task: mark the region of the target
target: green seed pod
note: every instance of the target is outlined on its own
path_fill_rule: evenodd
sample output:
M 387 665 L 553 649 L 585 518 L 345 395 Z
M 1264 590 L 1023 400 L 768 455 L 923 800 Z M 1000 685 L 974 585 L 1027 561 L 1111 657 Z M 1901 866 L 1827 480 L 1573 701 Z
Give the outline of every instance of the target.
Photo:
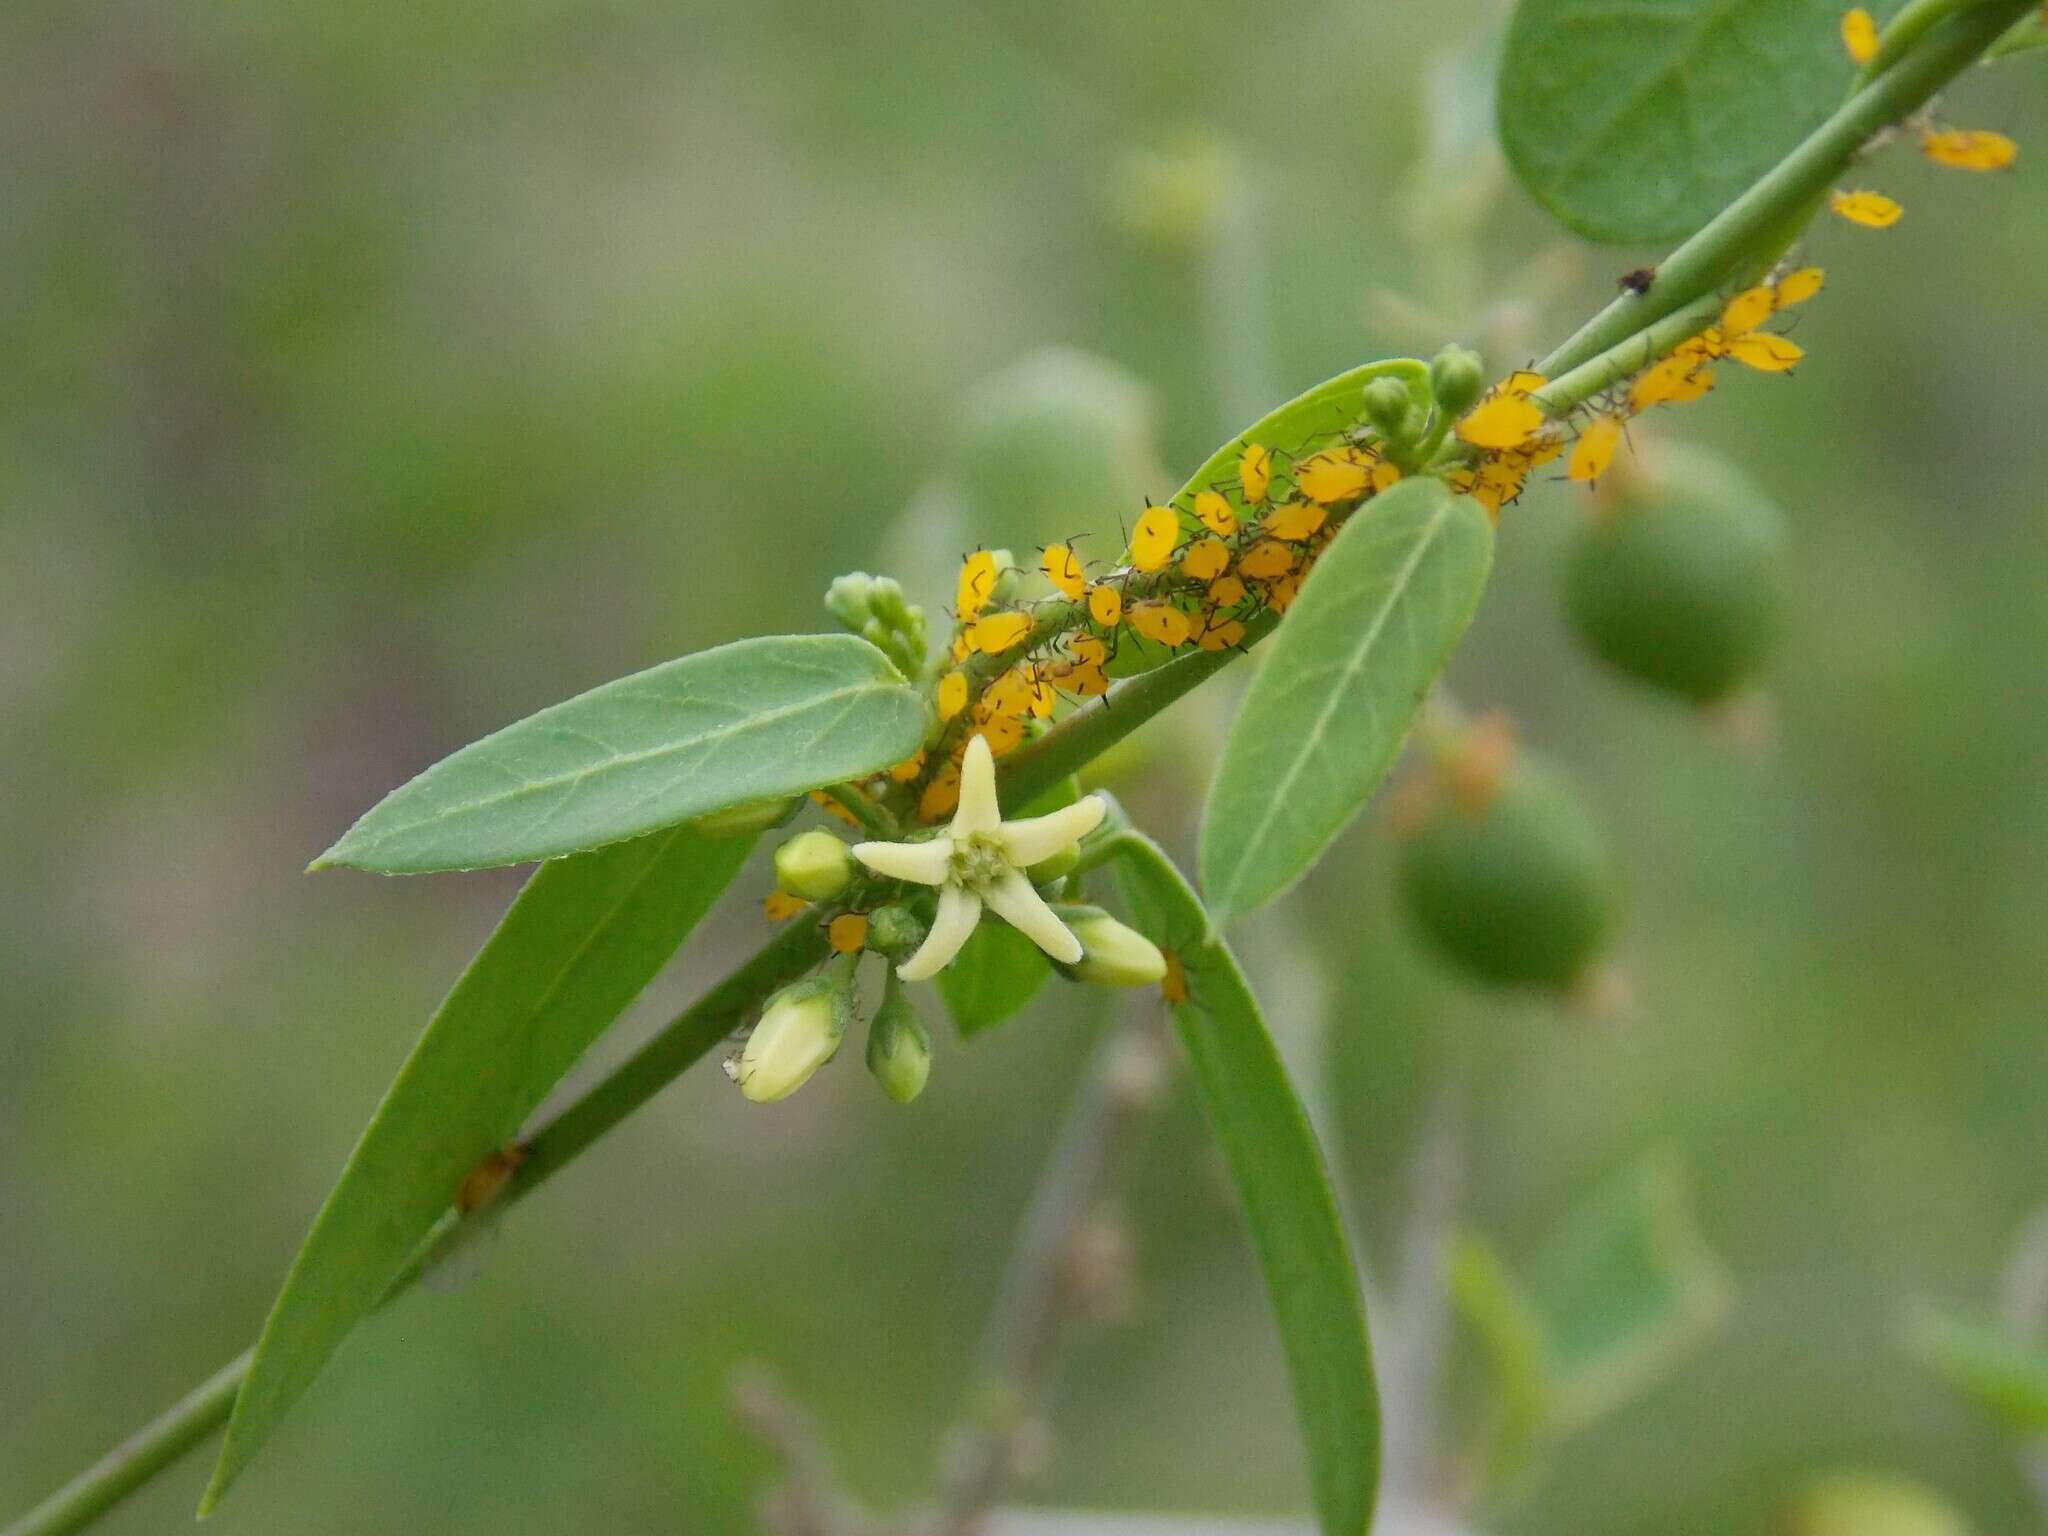
M 1406 385 L 1399 379 L 1384 377 L 1369 382 L 1363 393 L 1364 413 L 1389 445 L 1406 445 L 1416 437 L 1420 424 L 1413 400 Z
M 1099 908 L 1090 906 L 1066 906 L 1055 909 L 1084 948 L 1080 961 L 1059 968 L 1072 979 L 1103 986 L 1136 987 L 1158 984 L 1166 974 L 1165 955 L 1147 938 Z
M 925 939 L 927 928 L 909 908 L 900 904 L 888 904 L 869 913 L 867 947 L 891 960 L 901 960 L 916 950 Z
M 1453 794 L 1439 794 L 1401 850 L 1397 881 L 1406 910 L 1427 939 L 1458 968 L 1487 984 L 1568 989 L 1583 976 L 1610 934 L 1619 912 L 1619 870 L 1606 831 L 1566 781 L 1524 756 L 1517 758 L 1476 811 Z
M 1578 537 L 1566 561 L 1564 596 L 1569 622 L 1586 647 L 1615 670 L 1700 705 L 1720 700 L 1760 673 L 1782 636 L 1789 600 L 1787 571 L 1789 531 L 1784 514 L 1745 477 L 1717 457 L 1695 449 L 1660 451 L 1654 476 L 1619 483 L 1610 504 Z
M 855 873 L 850 851 L 842 840 L 828 831 L 813 829 L 788 839 L 775 850 L 774 861 L 777 885 L 786 892 L 809 901 L 829 900 L 841 894 L 850 883 Z
M 1471 349 L 1451 343 L 1440 351 L 1429 366 L 1432 389 L 1439 411 L 1454 419 L 1464 415 L 1477 403 L 1486 386 L 1482 358 Z
M 1813 1480 L 1788 1508 L 1782 1525 L 1788 1536 L 1971 1536 L 1971 1523 L 1945 1500 L 1915 1480 L 1891 1473 L 1858 1471 L 1828 1474 Z
M 904 993 L 893 972 L 886 983 L 884 997 L 870 1027 L 865 1059 L 868 1069 L 895 1102 L 907 1105 L 921 1094 L 930 1073 L 932 1044 L 930 1034 L 914 1005 Z
M 759 833 L 784 823 L 802 802 L 801 797 L 773 798 L 744 802 L 696 819 L 692 825 L 704 835 L 714 837 L 732 837 Z

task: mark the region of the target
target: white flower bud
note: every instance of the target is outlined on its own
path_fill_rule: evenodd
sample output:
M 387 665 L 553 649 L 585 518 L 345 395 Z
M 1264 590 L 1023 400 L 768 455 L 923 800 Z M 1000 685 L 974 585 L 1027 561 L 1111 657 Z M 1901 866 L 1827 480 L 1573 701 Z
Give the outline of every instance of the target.
M 1143 935 L 1097 908 L 1062 909 L 1061 915 L 1084 949 L 1082 958 L 1066 970 L 1074 979 L 1101 985 L 1135 987 L 1158 984 L 1166 975 L 1166 962 L 1163 953 Z
M 843 892 L 853 877 L 854 867 L 850 853 L 845 843 L 828 831 L 816 829 L 798 834 L 781 844 L 775 852 L 774 864 L 777 883 L 782 890 L 809 901 L 830 900 Z
M 853 1012 L 851 984 L 837 977 L 818 977 L 788 987 L 771 1000 L 747 1040 L 734 1076 L 743 1094 L 753 1102 L 775 1102 L 795 1092 L 838 1051 Z

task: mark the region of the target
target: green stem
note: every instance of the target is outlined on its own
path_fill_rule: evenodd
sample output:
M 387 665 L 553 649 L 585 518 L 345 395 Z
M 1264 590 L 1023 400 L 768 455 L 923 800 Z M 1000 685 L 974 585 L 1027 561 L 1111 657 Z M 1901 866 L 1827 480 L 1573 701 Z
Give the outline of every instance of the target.
M 848 784 L 826 786 L 822 792 L 856 818 L 865 829 L 886 840 L 894 840 L 902 836 L 902 828 L 892 813 L 871 801 Z
M 171 1464 L 225 1422 L 254 1352 L 249 1349 L 30 1511 L 0 1531 L 0 1536 L 51 1536 L 84 1528 Z
M 827 951 L 827 942 L 815 924 L 798 917 L 599 1082 L 524 1140 L 527 1156 L 502 1197 L 508 1202 L 524 1198 L 713 1049 L 773 992 L 807 972 Z M 241 1355 L 143 1429 L 1 1532 L 0 1536 L 59 1536 L 82 1529 L 226 1423 L 254 1350 Z M 379 1301 L 380 1308 L 406 1291 L 443 1247 L 460 1218 L 449 1217 L 422 1241 Z
M 1819 199 L 1874 134 L 1909 115 L 1993 44 L 2036 0 L 1993 0 L 1941 22 L 1883 74 L 1858 91 L 1784 159 L 1667 258 L 1648 294 L 1618 297 L 1537 366 L 1553 379 L 1608 351 L 1649 326 L 1714 290 L 1747 262 L 1764 265 L 1781 253 L 1784 225 L 1805 205 Z M 1775 249 L 1762 254 L 1758 244 L 1767 234 Z
M 1713 323 L 1723 306 L 1719 297 L 1711 294 L 1688 305 L 1558 377 L 1530 398 L 1552 418 L 1559 417 L 1654 363 Z

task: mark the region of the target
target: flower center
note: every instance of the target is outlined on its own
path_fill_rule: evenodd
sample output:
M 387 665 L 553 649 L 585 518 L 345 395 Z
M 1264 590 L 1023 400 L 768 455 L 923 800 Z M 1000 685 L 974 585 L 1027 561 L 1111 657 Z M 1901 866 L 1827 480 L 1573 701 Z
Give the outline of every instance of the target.
M 999 842 L 981 833 L 955 843 L 952 859 L 953 874 L 959 883 L 970 888 L 978 888 L 992 882 L 1008 870 L 1009 864 Z

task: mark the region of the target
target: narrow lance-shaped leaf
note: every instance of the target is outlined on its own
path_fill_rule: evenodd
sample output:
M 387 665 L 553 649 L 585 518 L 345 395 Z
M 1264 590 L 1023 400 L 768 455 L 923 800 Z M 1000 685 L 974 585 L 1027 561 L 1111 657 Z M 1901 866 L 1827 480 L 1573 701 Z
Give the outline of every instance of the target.
M 1228 1162 L 1276 1317 L 1305 1440 L 1314 1499 L 1324 1536 L 1363 1536 L 1370 1524 L 1378 1474 L 1379 1420 L 1371 1354 L 1356 1267 L 1338 1216 L 1321 1151 L 1244 976 L 1187 882 L 1154 843 L 1137 833 L 1117 833 L 1119 882 L 1136 924 L 1175 958 L 1186 989 L 1172 1010 L 1204 1108 Z
M 1310 572 L 1255 675 L 1231 729 L 1202 817 L 1200 863 L 1203 888 L 1219 925 L 1270 900 L 1303 874 L 1382 782 L 1402 745 L 1417 708 L 1471 620 L 1490 569 L 1494 537 L 1485 509 L 1426 476 L 1403 481 L 1356 512 Z
M 850 634 L 754 638 L 674 660 L 557 704 L 463 748 L 388 795 L 316 862 L 398 874 L 518 864 L 617 842 L 748 801 L 796 794 L 874 772 L 910 757 L 921 745 L 927 717 L 920 698 L 877 648 Z
M 686 826 L 548 864 L 537 871 L 429 1023 L 352 1153 L 291 1267 L 259 1339 L 202 1511 L 210 1510 L 265 1442 L 356 1323 L 374 1307 L 432 1226 L 449 1209 L 466 1174 L 513 1139 L 540 1101 L 655 975 L 737 872 L 752 845 L 752 838 L 711 839 Z

